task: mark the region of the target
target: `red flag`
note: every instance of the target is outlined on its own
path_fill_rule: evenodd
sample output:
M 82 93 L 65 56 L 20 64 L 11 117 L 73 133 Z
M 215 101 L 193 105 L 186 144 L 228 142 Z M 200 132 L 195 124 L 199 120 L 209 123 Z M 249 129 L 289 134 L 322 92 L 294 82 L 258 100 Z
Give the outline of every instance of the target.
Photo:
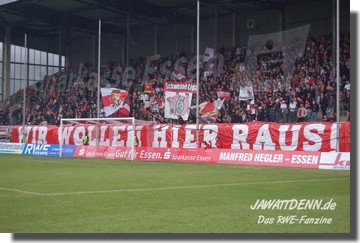
M 199 105 L 199 113 L 202 117 L 203 118 L 209 122 L 215 122 L 217 118 L 218 112 L 218 110 L 216 104 L 213 102 L 204 102 L 200 104 Z
M 309 79 L 308 83 L 311 85 L 316 84 L 316 78 L 313 77 Z
M 125 100 L 128 96 L 128 92 L 124 90 L 121 90 L 113 88 L 101 88 L 101 90 L 102 100 L 106 116 L 109 116 L 118 110 L 122 107 Z
M 190 79 L 180 73 L 176 74 L 175 76 L 175 74 L 173 75 L 177 78 L 176 79 L 182 82 L 190 81 L 188 80 Z
M 216 91 L 218 98 L 227 100 L 227 101 L 231 99 L 230 92 L 230 91 L 218 89 Z
M 149 82 L 148 81 L 145 85 L 144 92 L 147 93 L 152 93 L 153 91 L 153 84 Z
M 120 110 L 119 108 L 118 115 L 118 117 L 129 117 L 130 113 L 130 108 L 131 102 L 129 101 L 127 101 L 123 106 Z

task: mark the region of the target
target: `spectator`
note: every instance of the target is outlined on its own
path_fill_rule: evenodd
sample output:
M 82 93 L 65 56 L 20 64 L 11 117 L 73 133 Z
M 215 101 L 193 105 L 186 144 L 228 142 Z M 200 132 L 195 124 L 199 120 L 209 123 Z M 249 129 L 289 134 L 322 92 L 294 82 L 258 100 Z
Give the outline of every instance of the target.
M 137 136 L 135 134 L 133 142 L 134 143 L 134 147 L 138 147 L 139 145 L 139 140 Z
M 348 80 L 347 79 L 346 84 L 344 87 L 345 90 L 350 91 L 350 81 Z
M 310 117 L 312 112 L 312 105 L 311 98 L 308 97 L 305 102 L 305 109 L 307 110 L 307 114 L 306 121 L 310 121 Z
M 344 100 L 345 104 L 345 106 L 344 106 L 346 111 L 350 112 L 350 91 L 348 91 L 350 90 L 346 91 L 346 95 Z
M 86 131 L 82 139 L 83 146 L 84 145 L 89 145 L 89 139 L 88 134 Z
M 287 123 L 288 121 L 288 108 L 286 103 L 285 100 L 283 100 L 281 101 L 280 110 L 281 108 L 282 122 L 283 122 Z
M 243 63 L 246 49 L 238 46 L 233 49 L 231 58 L 224 61 L 223 70 L 218 76 L 215 71 L 204 78 L 205 62 L 201 68 L 200 83 L 200 103 L 208 99 L 216 100 L 217 96 L 215 91 L 217 88 L 231 91 L 230 100 L 225 101 L 216 122 L 228 122 L 239 123 L 255 120 L 269 122 L 296 122 L 297 110 L 301 101 L 307 110 L 308 119 L 300 119 L 314 121 L 313 108 L 315 99 L 323 116 L 328 115 L 335 112 L 336 96 L 331 54 L 332 42 L 332 35 L 324 35 L 317 37 L 308 36 L 304 56 L 296 59 L 294 72 L 290 74 L 289 82 L 285 85 L 282 80 L 284 73 L 281 53 L 275 53 L 260 55 L 258 59 L 259 64 L 256 70 L 248 70 Z M 77 78 L 72 86 L 65 91 L 60 92 L 55 89 L 58 85 L 60 75 L 55 75 L 45 78 L 48 90 L 39 90 L 27 89 L 28 95 L 27 99 L 26 122 L 32 125 L 45 124 L 58 124 L 61 118 L 97 117 L 97 111 L 96 97 L 97 91 L 96 72 L 93 72 L 91 63 L 87 63 L 82 69 L 81 73 L 76 73 Z M 149 75 L 149 80 L 153 85 L 153 92 L 146 103 L 139 99 L 144 87 L 142 80 L 146 60 L 141 57 L 137 59 L 131 59 L 130 64 L 136 71 L 135 79 L 120 80 L 126 66 L 113 62 L 109 62 L 102 67 L 101 87 L 112 87 L 126 89 L 131 95 L 130 115 L 142 120 L 155 120 L 159 122 L 170 122 L 163 118 L 165 103 L 163 85 L 168 76 L 160 73 L 160 62 L 153 65 L 156 73 Z M 341 115 L 350 111 L 350 42 L 349 33 L 341 34 L 340 63 L 340 74 L 344 91 L 340 97 L 342 105 Z M 0 124 L 22 124 L 22 102 L 19 106 L 15 106 L 11 113 L 6 107 L 0 115 Z M 239 101 L 239 87 L 252 84 L 256 104 L 251 104 L 247 101 Z M 186 54 L 174 51 L 170 57 L 163 60 L 174 60 Z M 179 66 L 170 65 L 169 73 L 179 73 Z M 195 122 L 195 115 L 191 114 L 188 121 L 180 121 L 186 123 Z M 19 92 L 18 101 L 22 101 L 22 92 Z M 104 116 L 102 104 L 100 104 L 101 116 Z M 197 95 L 193 95 L 193 106 Z
M 296 122 L 297 105 L 297 102 L 295 98 L 292 98 L 289 105 L 290 113 L 290 122 Z
M 205 141 L 203 141 L 202 148 L 205 150 L 212 148 L 211 144 Z
M 219 136 L 217 136 L 216 139 L 215 147 L 219 149 L 222 149 L 223 147 L 223 142 L 221 141 Z
M 331 112 L 327 120 L 329 122 L 336 122 L 336 116 L 334 112 Z
M 335 111 L 335 106 L 336 102 L 333 96 L 330 96 L 328 100 L 327 110 L 327 114 L 328 116 Z
M 27 144 L 28 142 L 28 134 L 26 133 L 25 132 L 22 139 L 22 143 Z
M 307 111 L 302 103 L 301 102 L 299 109 L 297 111 L 298 122 L 302 122 L 306 121 L 307 113 Z
M 326 115 L 325 114 L 322 118 L 322 122 L 327 122 L 328 120 Z
M 320 98 L 320 107 L 322 112 L 322 116 L 326 116 L 327 110 L 328 101 L 327 98 L 324 94 L 325 93 L 321 93 Z
M 310 121 L 314 122 L 317 121 L 317 115 L 319 111 L 319 106 L 315 100 L 314 99 L 311 107 L 311 116 Z

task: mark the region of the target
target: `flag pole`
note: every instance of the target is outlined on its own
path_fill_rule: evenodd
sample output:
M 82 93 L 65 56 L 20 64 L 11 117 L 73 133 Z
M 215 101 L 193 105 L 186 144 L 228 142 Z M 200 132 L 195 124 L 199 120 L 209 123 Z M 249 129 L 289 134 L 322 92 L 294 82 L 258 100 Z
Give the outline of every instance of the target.
M 27 34 L 24 35 L 24 40 L 25 58 L 25 62 L 24 60 L 25 68 L 24 84 L 23 99 L 23 122 L 22 120 L 23 126 L 23 140 L 26 133 L 25 129 L 26 117 L 26 97 L 27 79 L 28 75 L 26 74 L 28 73 L 27 70 L 28 61 L 27 58 Z
M 337 139 L 336 144 L 337 144 L 336 149 L 337 152 L 340 152 L 340 145 L 339 147 L 340 141 L 340 67 L 339 63 L 340 59 L 339 48 L 339 0 L 336 0 L 336 98 L 336 119 L 337 123 L 336 138 Z
M 100 118 L 100 67 L 101 49 L 101 20 L 99 19 L 98 42 L 98 78 L 97 87 L 98 85 L 97 94 L 97 118 Z
M 196 100 L 196 143 L 198 149 L 199 147 L 199 79 L 200 75 L 199 70 L 200 67 L 199 62 L 199 40 L 199 36 L 200 24 L 199 26 L 200 18 L 200 0 L 197 0 L 197 59 L 196 70 L 197 70 L 196 74 L 196 78 L 197 82 L 196 81 L 197 86 L 196 91 L 197 91 Z
M 97 88 L 98 86 L 97 93 L 97 118 L 100 118 L 100 88 L 101 90 L 100 83 L 100 77 L 101 79 L 100 70 L 101 52 L 101 19 L 99 19 L 98 34 L 98 77 Z M 98 146 L 99 142 L 99 126 L 96 126 L 96 146 Z

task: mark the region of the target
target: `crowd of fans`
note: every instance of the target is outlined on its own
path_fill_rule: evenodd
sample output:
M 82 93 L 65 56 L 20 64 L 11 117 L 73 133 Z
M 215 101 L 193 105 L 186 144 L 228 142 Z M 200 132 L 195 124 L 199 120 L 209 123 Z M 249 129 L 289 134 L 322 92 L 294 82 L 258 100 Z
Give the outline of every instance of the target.
M 326 35 L 308 38 L 304 55 L 296 60 L 294 69 L 290 72 L 288 82 L 283 82 L 284 68 L 279 53 L 272 53 L 258 57 L 258 67 L 250 71 L 242 69 L 246 48 L 234 47 L 231 51 L 230 57 L 225 60 L 223 70 L 219 73 L 210 73 L 204 77 L 206 62 L 200 68 L 200 103 L 207 101 L 211 102 L 217 99 L 216 89 L 229 90 L 232 97 L 224 102 L 222 107 L 218 112 L 217 123 L 241 123 L 253 121 L 278 122 L 287 123 L 310 121 L 336 121 L 336 83 L 332 55 L 332 35 Z M 90 71 L 81 76 L 65 91 L 56 90 L 59 75 L 44 78 L 50 88 L 46 92 L 40 89 L 27 88 L 25 124 L 52 124 L 59 125 L 61 118 L 97 118 L 97 76 L 93 74 L 91 64 L 86 64 L 85 68 Z M 160 73 L 160 65 L 163 61 L 171 60 L 173 64 L 169 68 L 173 78 L 179 71 L 179 67 L 174 66 L 175 61 L 180 57 L 187 55 L 183 52 L 178 54 L 174 52 L 168 58 L 164 58 L 156 65 L 155 74 L 150 74 L 147 80 L 142 81 L 146 63 L 146 59 L 140 58 L 130 61 L 129 65 L 136 69 L 136 78 L 118 82 L 126 66 L 109 61 L 102 69 L 102 74 L 101 86 L 125 89 L 129 92 L 130 115 L 140 120 L 155 120 L 162 123 L 176 122 L 183 123 L 181 119 L 176 121 L 164 118 L 165 97 L 163 85 L 167 78 Z M 350 122 L 350 33 L 341 34 L 340 49 L 340 111 L 340 115 Z M 22 91 L 19 91 L 17 106 L 11 112 L 9 103 L 4 103 L 0 113 L 0 124 L 7 125 L 23 124 Z M 238 99 L 240 86 L 252 85 L 255 99 L 243 101 Z M 146 83 L 152 83 L 153 91 L 149 93 L 149 100 L 145 102 L 141 99 Z M 191 112 L 187 123 L 196 123 L 195 113 Z M 225 55 L 225 48 L 222 48 L 216 51 Z M 191 105 L 195 105 L 196 98 L 194 94 Z M 100 116 L 104 117 L 102 103 Z M 195 78 L 184 82 L 196 82 Z

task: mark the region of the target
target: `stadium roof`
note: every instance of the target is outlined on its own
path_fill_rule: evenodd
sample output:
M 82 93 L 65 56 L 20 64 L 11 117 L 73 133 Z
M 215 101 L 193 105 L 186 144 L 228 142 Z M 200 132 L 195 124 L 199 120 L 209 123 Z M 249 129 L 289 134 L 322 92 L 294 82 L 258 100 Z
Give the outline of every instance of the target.
M 20 0 L 16 1 L 12 0 L 6 0 L 4 4 L 0 5 L 0 29 L 4 30 L 4 26 L 8 25 L 12 26 L 12 35 L 21 37 L 26 33 L 32 36 L 47 38 L 57 38 L 62 25 L 62 30 L 69 28 L 73 33 L 85 33 L 96 34 L 98 30 L 98 20 L 101 19 L 103 24 L 102 31 L 115 31 L 118 33 L 126 33 L 127 19 L 128 12 L 130 15 L 130 20 L 131 28 L 142 28 L 156 24 L 161 25 L 178 21 L 196 24 L 196 0 Z M 214 16 L 214 10 L 217 5 L 218 16 L 227 15 L 233 12 L 240 14 L 245 12 L 256 11 L 263 9 L 272 8 L 281 9 L 287 6 L 307 2 L 312 2 L 315 0 L 205 0 L 201 0 L 201 18 L 209 18 Z

